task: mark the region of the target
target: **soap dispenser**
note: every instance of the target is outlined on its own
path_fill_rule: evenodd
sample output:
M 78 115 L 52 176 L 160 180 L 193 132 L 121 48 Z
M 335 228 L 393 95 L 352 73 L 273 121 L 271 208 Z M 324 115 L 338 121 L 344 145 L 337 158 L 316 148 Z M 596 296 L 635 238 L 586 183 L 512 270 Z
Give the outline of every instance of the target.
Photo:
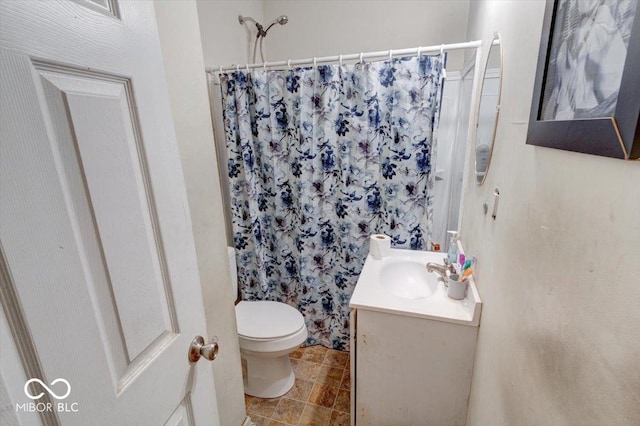
M 455 231 L 449 230 L 451 231 L 447 231 L 449 238 L 447 255 L 448 261 L 452 264 L 458 261 L 458 246 L 457 242 L 458 238 L 458 233 Z

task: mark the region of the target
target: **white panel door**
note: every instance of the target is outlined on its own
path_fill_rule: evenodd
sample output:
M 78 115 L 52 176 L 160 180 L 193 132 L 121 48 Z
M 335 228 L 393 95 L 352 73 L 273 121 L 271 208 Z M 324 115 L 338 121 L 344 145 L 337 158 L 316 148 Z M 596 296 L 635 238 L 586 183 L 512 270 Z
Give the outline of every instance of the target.
M 44 1 L 1 1 L 0 6 L 0 137 L 0 236 L 4 303 L 12 297 L 19 310 L 14 312 L 14 322 L 23 352 L 31 344 L 34 353 L 22 357 L 28 371 L 39 371 L 53 394 L 36 383 L 31 386 L 31 397 L 43 392 L 42 401 L 25 396 L 23 402 L 54 402 L 54 406 L 41 414 L 42 423 L 70 425 L 218 425 L 212 367 L 205 359 L 191 365 L 186 357 L 191 340 L 206 331 L 195 249 L 152 2 L 105 0 Z M 56 399 L 70 387 L 70 394 L 62 400 Z

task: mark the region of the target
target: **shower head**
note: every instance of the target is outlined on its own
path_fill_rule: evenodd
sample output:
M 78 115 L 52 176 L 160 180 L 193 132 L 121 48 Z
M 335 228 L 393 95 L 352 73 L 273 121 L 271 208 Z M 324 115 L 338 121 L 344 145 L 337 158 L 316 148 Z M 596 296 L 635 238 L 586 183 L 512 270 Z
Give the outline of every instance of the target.
M 285 15 L 281 15 L 269 23 L 266 27 L 269 28 L 274 25 L 277 24 L 284 25 L 288 23 L 288 17 Z
M 282 25 L 284 25 L 288 23 L 288 18 L 286 15 L 282 15 L 271 21 L 267 26 L 266 24 L 266 29 L 264 32 L 264 36 L 266 36 L 266 34 L 270 28 L 277 24 Z

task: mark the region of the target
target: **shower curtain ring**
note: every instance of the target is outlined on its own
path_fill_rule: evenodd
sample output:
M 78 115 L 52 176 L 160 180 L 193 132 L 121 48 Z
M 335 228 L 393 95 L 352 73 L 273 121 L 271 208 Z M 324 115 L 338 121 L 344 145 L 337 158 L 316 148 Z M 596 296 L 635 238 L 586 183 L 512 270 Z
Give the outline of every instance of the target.
M 223 72 L 223 66 L 221 65 L 219 69 L 219 73 L 222 74 Z
M 391 63 L 392 59 L 393 51 L 391 48 L 389 51 L 389 57 L 388 59 Z
M 343 56 L 341 53 L 339 56 L 339 64 L 341 68 L 343 65 Z
M 444 55 L 444 44 L 441 45 L 440 54 L 443 55 Z
M 239 72 L 239 64 L 236 64 L 236 72 Z
M 250 73 L 250 70 L 248 62 L 246 65 L 246 72 L 249 73 Z
M 363 64 L 363 58 L 364 54 L 362 51 L 360 54 L 359 63 L 362 64 Z
M 313 64 L 314 68 L 317 68 L 317 59 L 315 56 L 313 59 Z
M 291 70 L 292 69 L 291 64 L 291 59 L 288 59 L 287 64 L 289 70 Z
M 417 57 L 420 58 L 421 56 L 421 49 L 422 49 L 420 45 L 417 50 Z
M 263 68 L 266 73 L 267 69 L 267 62 L 265 62 L 267 61 L 263 62 Z

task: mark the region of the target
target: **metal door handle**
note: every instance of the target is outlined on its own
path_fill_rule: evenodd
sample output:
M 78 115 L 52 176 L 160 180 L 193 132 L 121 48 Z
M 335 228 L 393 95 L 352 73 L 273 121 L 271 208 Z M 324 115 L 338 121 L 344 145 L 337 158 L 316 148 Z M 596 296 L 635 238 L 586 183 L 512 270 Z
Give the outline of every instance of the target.
M 215 338 L 209 343 L 205 344 L 205 339 L 201 336 L 196 336 L 191 343 L 189 350 L 188 358 L 190 362 L 195 363 L 202 357 L 212 362 L 216 357 L 219 350 L 219 346 L 217 342 L 217 338 Z

